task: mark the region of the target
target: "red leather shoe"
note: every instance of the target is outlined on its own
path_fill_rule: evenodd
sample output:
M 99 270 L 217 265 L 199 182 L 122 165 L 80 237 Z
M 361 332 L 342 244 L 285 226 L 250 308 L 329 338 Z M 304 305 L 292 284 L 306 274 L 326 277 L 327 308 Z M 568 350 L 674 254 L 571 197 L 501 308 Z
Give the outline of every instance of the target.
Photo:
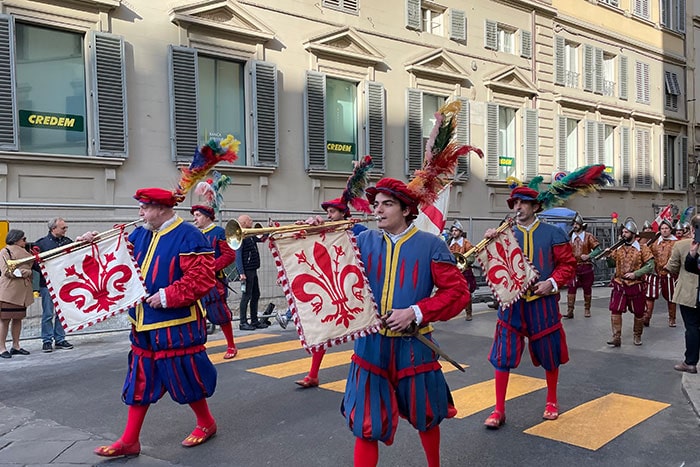
M 558 419 L 559 414 L 557 404 L 551 402 L 547 402 L 546 405 L 543 415 L 543 419 L 548 420 L 554 420 Z
M 217 431 L 217 427 L 216 422 L 209 427 L 205 428 L 200 426 L 196 426 L 192 433 L 183 440 L 181 444 L 185 447 L 193 447 L 202 444 L 215 435 Z
M 223 359 L 229 360 L 227 359 L 232 359 L 237 355 L 238 351 L 236 347 L 229 347 L 223 357 Z
M 484 424 L 488 429 L 497 429 L 504 425 L 506 421 L 505 414 L 498 411 L 494 410 L 485 421 Z
M 121 439 L 119 439 L 111 445 L 100 446 L 94 449 L 94 453 L 99 456 L 106 457 L 125 457 L 138 456 L 140 453 L 140 442 L 138 441 L 132 444 L 127 445 L 122 442 Z
M 318 387 L 319 385 L 319 379 L 317 378 L 311 378 L 307 376 L 300 380 L 299 380 L 294 383 L 304 388 Z

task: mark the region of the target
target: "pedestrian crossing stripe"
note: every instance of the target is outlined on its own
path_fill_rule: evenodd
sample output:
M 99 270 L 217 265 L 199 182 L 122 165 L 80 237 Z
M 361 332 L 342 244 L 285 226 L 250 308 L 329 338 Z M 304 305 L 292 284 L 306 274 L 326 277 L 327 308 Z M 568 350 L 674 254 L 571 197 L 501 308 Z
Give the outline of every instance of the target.
M 228 363 L 236 361 L 236 362 L 252 358 L 275 354 L 282 352 L 300 349 L 301 347 L 298 341 L 293 340 L 276 343 L 268 344 L 245 348 L 238 348 L 238 354 L 234 359 L 226 360 L 222 359 L 226 351 L 217 353 L 207 352 L 210 360 L 215 364 Z M 251 335 L 239 337 L 235 339 L 237 344 L 255 341 L 275 336 L 274 335 L 264 334 L 251 334 Z M 206 344 L 208 349 L 218 346 L 222 344 L 226 347 L 226 340 L 220 341 L 211 341 Z
M 254 373 L 279 379 L 297 375 L 304 374 L 309 370 L 311 362 L 311 357 L 307 357 L 281 363 L 263 366 L 247 370 Z M 325 354 L 320 368 L 325 369 L 349 364 L 352 356 L 353 350 L 328 353 Z
M 670 404 L 615 393 L 611 393 L 578 406 L 561 414 L 557 420 L 544 422 L 525 430 L 525 433 L 559 441 L 595 451 L 638 424 L 670 406 Z
M 482 411 L 494 406 L 495 400 L 495 382 L 492 378 L 491 380 L 486 381 L 451 391 L 458 412 L 455 418 L 461 419 Z M 506 400 L 511 400 L 546 387 L 546 381 L 542 379 L 525 376 L 511 373 L 509 379 L 506 397 Z

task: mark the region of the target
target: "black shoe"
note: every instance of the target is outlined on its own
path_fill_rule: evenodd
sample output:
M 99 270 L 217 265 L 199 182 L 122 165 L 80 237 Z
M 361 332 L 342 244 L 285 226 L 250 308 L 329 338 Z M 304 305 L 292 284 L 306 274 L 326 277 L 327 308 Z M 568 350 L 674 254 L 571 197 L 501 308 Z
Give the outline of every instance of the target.
M 10 352 L 6 351 L 5 351 L 1 353 L 0 354 L 0 358 L 4 358 L 7 359 L 12 358 L 12 354 Z
M 240 323 L 239 329 L 242 330 L 248 331 L 255 330 L 256 328 L 255 326 L 247 323 L 242 323 L 241 325 Z
M 74 346 L 67 341 L 65 340 L 61 342 L 55 344 L 55 348 L 58 349 L 66 350 L 70 350 L 74 348 Z
M 258 329 L 264 329 L 268 327 L 269 327 L 269 325 L 263 322 L 259 322 L 255 323 L 251 323 L 252 325 L 253 326 Z
M 45 353 L 49 353 L 53 351 L 53 347 L 51 342 L 44 342 L 42 346 L 42 351 Z
M 270 320 L 266 318 L 261 321 L 262 324 L 266 325 L 266 327 L 268 327 L 272 325 L 272 324 Z
M 12 356 L 13 355 L 28 355 L 31 353 L 22 348 L 19 349 L 11 348 L 10 352 Z

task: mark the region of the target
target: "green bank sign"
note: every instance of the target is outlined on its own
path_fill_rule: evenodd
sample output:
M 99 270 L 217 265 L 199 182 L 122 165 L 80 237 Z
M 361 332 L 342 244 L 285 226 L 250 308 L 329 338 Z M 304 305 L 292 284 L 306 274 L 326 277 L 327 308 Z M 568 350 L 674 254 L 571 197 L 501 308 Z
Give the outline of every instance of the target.
M 80 132 L 84 131 L 84 117 L 79 115 L 62 114 L 25 110 L 19 110 L 19 122 L 22 127 L 55 129 Z

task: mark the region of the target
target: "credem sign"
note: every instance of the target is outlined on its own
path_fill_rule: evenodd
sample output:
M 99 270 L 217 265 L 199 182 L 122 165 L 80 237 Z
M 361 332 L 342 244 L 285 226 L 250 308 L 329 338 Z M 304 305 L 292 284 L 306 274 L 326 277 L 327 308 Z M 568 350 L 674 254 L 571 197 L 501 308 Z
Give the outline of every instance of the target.
M 25 110 L 19 110 L 19 122 L 21 127 L 42 128 L 55 129 L 80 132 L 84 131 L 84 117 L 79 115 L 62 114 Z

